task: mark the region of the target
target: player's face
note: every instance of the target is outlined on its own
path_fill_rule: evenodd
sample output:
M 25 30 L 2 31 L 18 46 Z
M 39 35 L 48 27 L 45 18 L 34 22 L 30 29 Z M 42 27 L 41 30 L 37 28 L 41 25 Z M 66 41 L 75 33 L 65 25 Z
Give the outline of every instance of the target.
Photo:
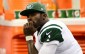
M 42 25 L 43 19 L 43 17 L 41 13 L 31 13 L 33 14 L 29 14 L 27 20 L 28 18 L 28 22 L 31 22 L 29 21 L 33 22 L 34 27 L 37 28 Z

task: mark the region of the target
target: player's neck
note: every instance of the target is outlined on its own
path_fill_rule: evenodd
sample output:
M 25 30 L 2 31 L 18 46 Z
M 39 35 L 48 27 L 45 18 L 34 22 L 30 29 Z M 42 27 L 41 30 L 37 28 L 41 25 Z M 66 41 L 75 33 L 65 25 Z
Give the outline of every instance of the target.
M 43 22 L 37 29 L 38 33 L 42 27 L 50 20 L 48 19 L 44 21 Z

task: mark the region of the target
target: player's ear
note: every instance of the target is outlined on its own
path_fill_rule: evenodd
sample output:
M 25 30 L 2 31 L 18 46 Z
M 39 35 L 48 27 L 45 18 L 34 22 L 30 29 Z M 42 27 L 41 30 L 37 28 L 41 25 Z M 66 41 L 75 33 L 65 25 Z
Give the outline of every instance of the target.
M 43 17 L 47 17 L 47 14 L 44 13 L 43 15 L 42 13 Z
M 42 16 L 42 17 L 44 21 L 46 17 L 47 19 L 47 14 L 43 13 Z

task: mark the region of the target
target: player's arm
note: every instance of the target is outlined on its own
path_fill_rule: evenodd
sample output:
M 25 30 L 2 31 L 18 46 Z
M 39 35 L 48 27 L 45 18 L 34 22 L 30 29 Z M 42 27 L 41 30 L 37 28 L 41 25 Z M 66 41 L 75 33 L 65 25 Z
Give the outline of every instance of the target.
M 57 44 L 59 44 L 59 41 L 52 41 L 50 42 L 46 43 L 48 42 L 43 43 L 43 45 L 40 50 L 39 53 L 40 54 L 55 54 L 56 52 L 56 50 L 58 46 Z
M 29 40 L 28 42 L 27 40 L 28 50 L 28 54 L 38 54 L 38 52 L 34 45 L 34 44 L 33 40 Z
M 30 23 L 26 23 L 23 28 L 23 30 L 26 40 L 28 47 L 28 53 L 31 54 L 38 54 L 38 52 L 35 47 L 34 44 L 33 40 L 33 36 L 32 36 L 36 30 L 36 28 L 34 28 L 31 22 Z
M 41 36 L 40 40 L 42 44 L 43 42 L 43 45 L 40 50 L 39 53 L 40 54 L 55 54 L 59 44 L 63 42 L 64 40 L 62 36 L 62 28 L 60 26 L 56 25 L 52 24 L 54 25 L 50 25 L 46 27 L 44 29 L 43 28 L 41 32 Z

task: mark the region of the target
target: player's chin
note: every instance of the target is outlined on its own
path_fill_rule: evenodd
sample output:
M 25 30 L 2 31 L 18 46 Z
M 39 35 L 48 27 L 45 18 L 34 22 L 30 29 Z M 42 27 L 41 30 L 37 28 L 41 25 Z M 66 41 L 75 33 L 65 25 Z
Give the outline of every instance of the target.
M 34 24 L 34 27 L 37 28 L 38 28 L 38 24 Z
M 33 22 L 34 27 L 37 28 L 37 23 Z
M 33 26 L 36 28 L 39 26 L 35 25 Z

